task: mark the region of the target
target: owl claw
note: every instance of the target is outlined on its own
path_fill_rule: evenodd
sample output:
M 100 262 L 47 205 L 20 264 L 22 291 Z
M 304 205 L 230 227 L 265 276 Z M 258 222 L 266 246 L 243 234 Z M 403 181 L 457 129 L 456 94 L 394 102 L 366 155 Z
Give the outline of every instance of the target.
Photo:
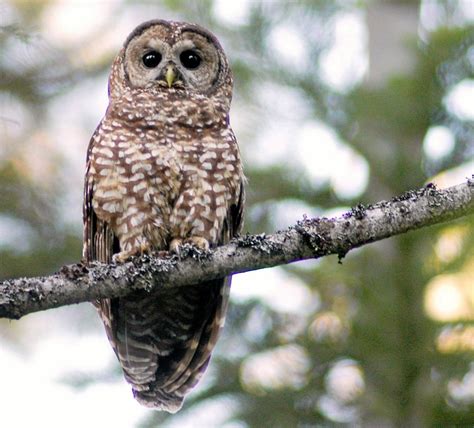
M 112 261 L 115 263 L 124 263 L 137 253 L 136 252 L 128 251 L 123 251 L 118 253 L 117 253 L 112 256 Z
M 204 238 L 199 236 L 192 236 L 184 241 L 184 242 L 200 249 L 206 251 L 209 249 L 210 245 L 207 239 Z
M 151 252 L 151 248 L 150 244 L 146 242 L 142 242 L 141 244 L 140 242 L 140 247 L 137 249 L 126 251 L 122 251 L 113 255 L 111 260 L 115 263 L 124 263 L 134 256 L 138 256 L 143 254 L 147 254 Z
M 180 248 L 183 244 L 183 240 L 178 238 L 176 238 L 172 240 L 169 246 L 169 251 L 172 253 L 179 254 L 179 250 Z
M 171 241 L 169 248 L 171 252 L 180 255 L 180 249 L 183 245 L 188 244 L 201 250 L 207 251 L 210 246 L 208 240 L 202 237 L 197 236 L 193 236 L 186 239 L 176 238 Z

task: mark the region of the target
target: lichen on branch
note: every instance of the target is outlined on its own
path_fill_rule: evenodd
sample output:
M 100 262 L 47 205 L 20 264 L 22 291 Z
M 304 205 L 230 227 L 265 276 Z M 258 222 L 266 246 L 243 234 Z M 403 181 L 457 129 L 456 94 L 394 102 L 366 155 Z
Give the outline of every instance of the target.
M 228 244 L 205 252 L 192 247 L 184 247 L 180 254 L 163 257 L 148 255 L 133 258 L 127 263 L 106 265 L 97 263 L 87 267 L 81 264 L 65 266 L 57 273 L 46 277 L 23 278 L 0 281 L 0 317 L 18 319 L 29 313 L 102 298 L 120 297 L 137 290 L 166 292 L 166 288 L 193 284 L 234 274 L 335 254 L 342 258 L 351 250 L 366 244 L 413 230 L 455 219 L 474 213 L 474 179 L 469 179 L 466 183 L 440 190 L 430 183 L 417 191 L 410 191 L 389 201 L 382 201 L 372 205 L 364 206 L 360 204 L 341 216 L 333 218 L 305 218 L 286 230 L 267 235 L 248 235 L 233 240 Z

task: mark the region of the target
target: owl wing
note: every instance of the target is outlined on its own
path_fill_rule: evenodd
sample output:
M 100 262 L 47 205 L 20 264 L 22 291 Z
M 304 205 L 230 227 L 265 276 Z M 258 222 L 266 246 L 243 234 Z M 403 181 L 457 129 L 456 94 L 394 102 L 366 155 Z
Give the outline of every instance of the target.
M 224 225 L 223 232 L 228 236 L 224 236 L 221 240 L 221 244 L 225 244 L 231 239 L 237 236 L 242 230 L 243 224 L 243 220 L 245 201 L 245 192 L 244 181 L 243 176 L 240 184 L 238 193 L 238 197 L 235 204 L 231 205 Z
M 86 169 L 84 186 L 83 209 L 83 261 L 87 264 L 95 261 L 108 264 L 111 263 L 113 254 L 119 252 L 119 244 L 117 239 L 108 223 L 101 220 L 97 217 L 92 205 L 92 200 L 94 189 L 94 183 L 92 179 L 91 170 L 92 157 L 91 155 L 94 144 L 97 140 L 101 126 L 101 122 L 96 129 L 89 143 L 86 160 Z M 92 302 L 98 309 L 100 315 L 105 327 L 106 333 L 115 352 L 117 352 L 113 334 L 114 327 L 112 324 L 113 318 L 111 312 L 111 299 L 99 299 Z
M 102 124 L 102 121 L 97 127 L 89 143 L 86 159 L 86 169 L 84 185 L 83 210 L 83 259 L 86 264 L 95 261 L 103 263 L 111 263 L 113 254 L 118 251 L 118 241 L 108 224 L 97 217 L 92 205 L 92 200 L 94 189 L 93 177 L 91 173 L 92 163 L 92 151 L 99 137 Z

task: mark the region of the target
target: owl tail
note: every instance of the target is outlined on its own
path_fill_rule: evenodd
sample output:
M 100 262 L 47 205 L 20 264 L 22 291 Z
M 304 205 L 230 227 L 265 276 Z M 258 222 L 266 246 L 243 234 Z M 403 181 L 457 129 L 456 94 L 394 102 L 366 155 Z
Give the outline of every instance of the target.
M 174 413 L 181 408 L 185 395 L 195 386 L 204 373 L 209 361 L 220 331 L 224 323 L 230 288 L 230 277 L 187 287 L 178 287 L 154 293 L 138 292 L 124 298 L 101 301 L 99 309 L 110 342 L 121 364 L 126 379 L 132 386 L 134 396 L 141 405 Z

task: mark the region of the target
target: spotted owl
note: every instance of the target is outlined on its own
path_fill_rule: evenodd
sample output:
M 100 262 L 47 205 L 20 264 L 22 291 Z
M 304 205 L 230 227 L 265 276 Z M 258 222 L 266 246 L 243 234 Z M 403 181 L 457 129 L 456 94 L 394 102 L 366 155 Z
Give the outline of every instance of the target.
M 232 75 L 224 52 L 215 36 L 199 26 L 182 22 L 155 20 L 141 24 L 130 34 L 113 63 L 109 81 L 109 105 L 90 142 L 87 154 L 83 214 L 84 224 L 83 257 L 86 263 L 97 261 L 104 263 L 122 262 L 135 255 L 164 251 L 177 252 L 186 242 L 204 250 L 225 243 L 241 231 L 244 202 L 244 177 L 237 143 L 229 122 L 229 111 L 232 94 Z M 230 277 L 199 284 L 151 292 L 139 291 L 122 298 L 104 299 L 95 302 L 105 327 L 108 338 L 137 400 L 145 406 L 171 412 L 179 411 L 185 396 L 204 373 L 224 322 L 230 289 Z

